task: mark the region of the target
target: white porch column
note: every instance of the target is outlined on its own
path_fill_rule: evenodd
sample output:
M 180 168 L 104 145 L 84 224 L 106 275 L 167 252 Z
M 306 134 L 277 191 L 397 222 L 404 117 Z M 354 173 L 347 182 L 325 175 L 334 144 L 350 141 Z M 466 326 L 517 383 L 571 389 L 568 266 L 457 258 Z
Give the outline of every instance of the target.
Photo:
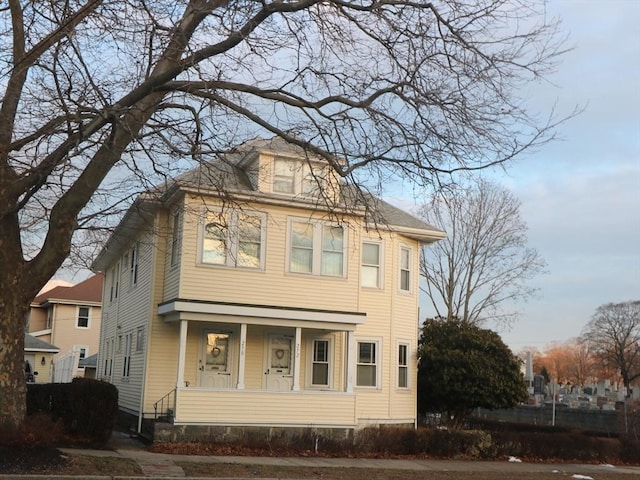
M 301 346 L 301 328 L 297 326 L 295 330 L 294 349 L 294 371 L 293 384 L 292 391 L 300 391 L 300 368 Z
M 345 391 L 349 393 L 353 393 L 355 380 L 356 368 L 357 347 L 354 332 L 348 331 L 346 333 L 346 347 L 346 386 Z
M 179 347 L 177 380 L 176 387 L 181 388 L 185 386 L 184 379 L 185 362 L 186 352 L 186 347 L 188 324 L 188 320 L 180 320 Z
M 239 389 L 244 389 L 245 366 L 246 354 L 246 346 L 247 324 L 241 324 L 239 344 L 240 348 L 239 354 L 238 369 L 238 380 L 236 388 Z

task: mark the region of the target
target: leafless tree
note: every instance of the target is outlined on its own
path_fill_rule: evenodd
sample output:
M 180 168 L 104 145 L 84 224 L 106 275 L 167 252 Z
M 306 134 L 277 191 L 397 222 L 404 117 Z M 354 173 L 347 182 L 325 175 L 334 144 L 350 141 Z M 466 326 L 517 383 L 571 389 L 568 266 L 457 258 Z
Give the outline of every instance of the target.
M 433 225 L 447 231 L 447 238 L 424 250 L 421 260 L 421 273 L 425 280 L 423 289 L 427 294 L 437 315 L 446 318 L 459 318 L 466 322 L 477 324 L 490 320 L 507 323 L 516 318 L 518 312 L 505 310 L 505 305 L 512 307 L 515 302 L 528 298 L 534 293 L 535 289 L 527 284 L 528 280 L 543 271 L 545 263 L 536 250 L 527 246 L 527 227 L 520 214 L 520 202 L 507 190 L 493 183 L 480 179 L 470 187 L 457 187 L 435 196 L 422 210 L 423 217 Z
M 545 17 L 544 3 L 513 0 L 434 1 L 268 0 L 262 2 L 205 0 L 86 0 L 52 1 L 10 0 L 0 3 L 0 337 L 0 424 L 19 425 L 24 416 L 23 325 L 29 302 L 60 267 L 86 231 L 94 235 L 129 206 L 135 194 L 255 135 L 277 136 L 325 159 L 347 181 L 372 189 L 394 178 L 408 178 L 425 185 L 437 175 L 504 164 L 526 149 L 544 144 L 554 136 L 555 113 L 530 111 L 521 95 L 527 83 L 539 81 L 556 68 L 565 39 L 558 35 L 558 22 Z
M 583 333 L 583 337 L 590 342 L 597 358 L 605 365 L 618 370 L 623 381 L 624 386 L 628 389 L 632 381 L 640 377 L 640 301 L 630 301 L 621 303 L 611 303 L 603 305 L 597 308 L 591 320 L 587 325 Z

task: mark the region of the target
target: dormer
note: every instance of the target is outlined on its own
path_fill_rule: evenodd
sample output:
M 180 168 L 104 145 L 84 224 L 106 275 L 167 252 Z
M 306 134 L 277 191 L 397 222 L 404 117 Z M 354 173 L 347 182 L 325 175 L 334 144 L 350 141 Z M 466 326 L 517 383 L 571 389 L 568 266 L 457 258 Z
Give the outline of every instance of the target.
M 244 157 L 240 164 L 241 168 L 245 171 L 253 186 L 259 192 L 276 196 L 296 198 L 298 200 L 316 202 L 321 198 L 335 202 L 339 201 L 340 177 L 324 159 L 307 155 L 300 148 L 298 152 L 284 151 L 277 151 L 266 146 L 255 147 Z

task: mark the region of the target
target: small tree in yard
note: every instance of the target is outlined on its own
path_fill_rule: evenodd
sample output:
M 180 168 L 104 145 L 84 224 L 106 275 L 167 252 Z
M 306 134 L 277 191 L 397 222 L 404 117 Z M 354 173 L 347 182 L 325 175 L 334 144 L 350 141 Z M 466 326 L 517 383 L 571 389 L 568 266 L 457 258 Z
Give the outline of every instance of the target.
M 426 319 L 422 328 L 419 347 L 418 388 L 418 413 L 442 413 L 444 423 L 453 428 L 460 428 L 467 417 L 476 408 L 496 409 L 512 407 L 527 399 L 527 390 L 520 367 L 521 363 L 495 332 L 455 319 Z

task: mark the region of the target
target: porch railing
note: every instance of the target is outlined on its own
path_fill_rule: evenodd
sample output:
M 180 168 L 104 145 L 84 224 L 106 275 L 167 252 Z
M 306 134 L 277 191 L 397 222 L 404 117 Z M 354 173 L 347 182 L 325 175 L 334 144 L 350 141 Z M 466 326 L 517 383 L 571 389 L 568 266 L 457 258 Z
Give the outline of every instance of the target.
M 172 423 L 175 411 L 176 399 L 176 389 L 174 388 L 159 400 L 154 403 L 154 420 L 163 420 Z

